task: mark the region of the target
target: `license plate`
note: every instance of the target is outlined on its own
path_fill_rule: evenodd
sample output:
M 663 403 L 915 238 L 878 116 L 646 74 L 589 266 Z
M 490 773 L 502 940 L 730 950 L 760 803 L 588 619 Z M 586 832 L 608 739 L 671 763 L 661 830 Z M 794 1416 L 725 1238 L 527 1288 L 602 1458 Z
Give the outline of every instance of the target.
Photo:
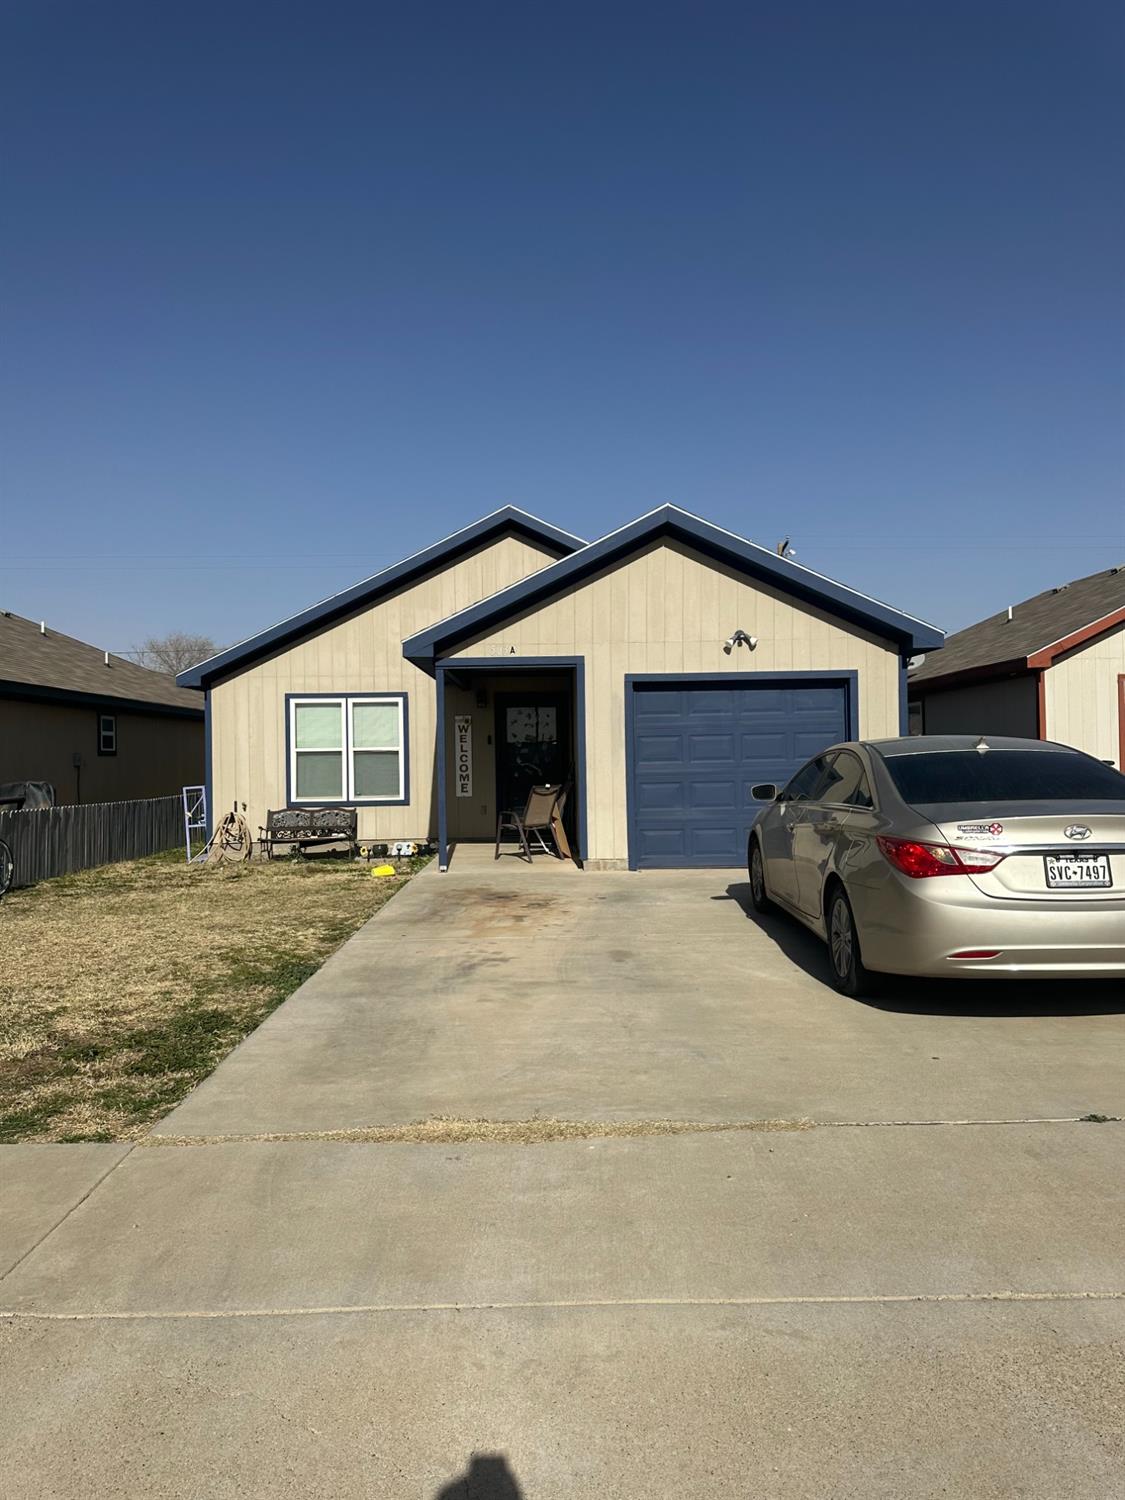
M 1067 852 L 1045 856 L 1046 882 L 1049 889 L 1070 888 L 1109 887 L 1113 885 L 1108 853 L 1071 853 Z

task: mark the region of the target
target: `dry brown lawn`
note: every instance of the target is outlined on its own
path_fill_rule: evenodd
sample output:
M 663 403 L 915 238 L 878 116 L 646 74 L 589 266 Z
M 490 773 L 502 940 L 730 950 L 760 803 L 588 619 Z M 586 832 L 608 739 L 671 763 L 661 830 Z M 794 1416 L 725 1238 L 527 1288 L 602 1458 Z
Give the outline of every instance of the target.
M 177 853 L 92 870 L 10 893 L 0 904 L 0 1142 L 138 1139 L 405 883 L 410 869 L 395 878 L 372 878 L 366 867 L 327 857 L 241 865 L 191 866 Z

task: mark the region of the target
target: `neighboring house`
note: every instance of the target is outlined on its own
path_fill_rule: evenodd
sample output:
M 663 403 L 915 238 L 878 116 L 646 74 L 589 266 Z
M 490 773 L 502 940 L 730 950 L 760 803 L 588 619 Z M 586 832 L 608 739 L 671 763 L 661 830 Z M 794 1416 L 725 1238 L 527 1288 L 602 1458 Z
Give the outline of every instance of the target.
M 573 780 L 567 815 L 577 853 L 593 867 L 734 866 L 744 861 L 753 782 L 785 779 L 802 761 L 837 739 L 905 732 L 905 660 L 942 644 L 941 631 L 674 507 L 664 506 L 590 545 L 511 506 L 179 676 L 180 684 L 206 690 L 209 718 L 209 779 L 214 813 L 244 802 L 255 829 L 271 807 L 333 803 L 358 806 L 360 837 L 373 840 L 437 838 L 443 866 L 451 842 L 492 838 L 499 808 L 521 806 L 531 783 Z
M 179 687 L 172 677 L 145 668 L 9 612 L 0 612 L 0 782 L 43 781 L 53 784 L 59 805 L 149 798 L 178 793 L 182 785 L 200 783 L 204 772 L 204 715 L 201 694 Z
M 987 733 L 1037 737 L 1071 745 L 1125 770 L 1125 566 L 1117 566 L 1044 592 L 950 636 L 939 657 L 928 657 L 909 677 L 912 726 L 918 733 Z

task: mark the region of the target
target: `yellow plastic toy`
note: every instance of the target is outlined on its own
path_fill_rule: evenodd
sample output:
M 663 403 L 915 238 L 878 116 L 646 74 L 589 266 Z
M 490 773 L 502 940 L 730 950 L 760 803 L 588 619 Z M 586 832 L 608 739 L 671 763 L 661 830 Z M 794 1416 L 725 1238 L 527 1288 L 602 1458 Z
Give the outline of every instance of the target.
M 374 867 L 370 870 L 371 877 L 386 877 L 395 876 L 397 873 L 393 865 L 385 864 Z

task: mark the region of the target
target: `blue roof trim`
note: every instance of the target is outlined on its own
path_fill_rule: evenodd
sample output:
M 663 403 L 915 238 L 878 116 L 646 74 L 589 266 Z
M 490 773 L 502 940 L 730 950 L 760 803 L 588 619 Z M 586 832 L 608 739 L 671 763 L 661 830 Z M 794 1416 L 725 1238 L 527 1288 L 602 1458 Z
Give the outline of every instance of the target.
M 567 555 L 585 547 L 585 541 L 513 506 L 506 506 L 390 567 L 179 674 L 176 682 L 182 687 L 205 687 L 230 670 L 244 667 L 273 650 L 298 639 L 375 600 L 441 564 L 446 564 L 499 535 L 513 532 Z
M 510 614 L 528 608 L 578 582 L 640 546 L 665 534 L 680 539 L 704 554 L 764 580 L 805 601 L 896 641 L 903 650 L 914 652 L 941 648 L 945 638 L 943 631 L 716 526 L 677 507 L 666 505 L 482 601 L 411 637 L 402 644 L 405 658 L 432 674 L 435 657 L 446 655 L 456 644 Z

